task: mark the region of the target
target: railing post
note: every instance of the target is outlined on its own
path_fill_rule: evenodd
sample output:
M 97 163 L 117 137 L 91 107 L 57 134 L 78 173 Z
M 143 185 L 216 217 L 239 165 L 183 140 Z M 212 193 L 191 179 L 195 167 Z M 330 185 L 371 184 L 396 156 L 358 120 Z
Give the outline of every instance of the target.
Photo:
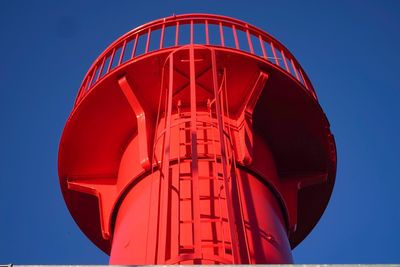
M 282 48 L 281 53 L 282 57 L 284 62 L 285 68 L 288 73 L 290 73 L 290 70 L 287 63 L 285 54 L 284 53 L 283 49 Z
M 108 66 L 107 70 L 106 74 L 107 73 L 111 70 L 112 64 L 114 57 L 116 48 L 114 47 L 113 51 L 112 52 Z
M 206 45 L 209 45 L 210 41 L 209 43 L 209 31 L 208 24 L 208 20 L 205 20 L 205 29 L 206 41 Z
M 133 59 L 135 55 L 137 46 L 138 39 L 139 37 L 137 33 L 135 39 L 134 44 L 132 50 L 131 60 L 132 59 Z
M 176 24 L 175 40 L 175 46 L 178 46 L 179 42 L 179 21 L 177 21 Z
M 248 27 L 247 23 L 246 26 L 246 33 L 249 46 L 250 51 L 253 55 L 254 53 L 254 51 L 251 39 L 250 33 Z
M 297 79 L 298 80 L 300 81 L 298 73 L 294 63 L 293 59 L 290 59 L 293 69 L 294 72 Z
M 223 23 L 219 22 L 219 28 L 220 34 L 221 44 L 224 48 L 225 47 L 224 36 L 222 24 Z
M 126 42 L 126 39 L 125 39 L 122 47 L 120 57 L 118 62 L 118 66 L 121 65 L 125 50 L 127 40 Z
M 98 81 L 99 79 L 100 77 L 101 79 L 101 75 L 103 71 L 105 62 L 106 56 L 104 56 L 102 61 L 101 65 L 97 79 Z
M 274 46 L 272 40 L 270 44 L 271 48 L 275 61 L 276 65 L 280 66 L 278 60 Z
M 150 27 L 148 30 L 146 43 L 145 52 L 146 53 L 148 52 L 150 43 L 151 29 Z
M 235 46 L 236 49 L 240 49 L 239 43 L 238 40 L 236 28 L 234 24 L 233 23 L 232 28 L 234 38 Z
M 164 38 L 165 27 L 165 23 L 163 23 L 161 32 L 160 43 L 159 49 L 162 49 L 163 48 Z
M 268 60 L 267 59 L 267 56 L 263 41 L 262 37 L 263 36 L 259 35 L 260 46 L 261 46 L 262 51 L 264 59 Z
M 194 31 L 193 20 L 191 20 L 190 23 L 190 44 L 193 44 L 194 42 Z

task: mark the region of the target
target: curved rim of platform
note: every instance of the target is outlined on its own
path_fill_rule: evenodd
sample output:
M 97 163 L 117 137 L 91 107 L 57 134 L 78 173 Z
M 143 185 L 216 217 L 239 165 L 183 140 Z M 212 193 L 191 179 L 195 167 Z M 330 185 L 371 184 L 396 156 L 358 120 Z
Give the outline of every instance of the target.
M 286 47 L 276 39 L 266 32 L 259 28 L 243 21 L 225 16 L 208 14 L 183 14 L 163 18 L 149 22 L 138 27 L 121 36 L 105 49 L 93 63 L 84 77 L 76 97 L 75 106 L 79 104 L 83 97 L 99 82 L 107 76 L 112 70 L 122 66 L 137 58 L 152 52 L 167 49 L 176 48 L 186 44 L 194 44 L 209 45 L 244 52 L 258 57 L 273 64 L 291 76 L 306 88 L 316 100 L 317 97 L 311 82 L 298 61 Z M 182 27 L 189 25 L 189 42 L 183 42 L 178 36 L 182 36 Z M 204 27 L 204 38 L 201 42 L 195 38 L 197 32 L 194 28 L 200 26 Z M 156 31 L 160 32 L 159 40 L 155 49 L 152 49 L 151 45 Z M 230 37 L 233 41 L 232 45 L 228 45 L 228 28 L 231 33 Z M 165 42 L 169 37 L 173 45 L 166 45 Z M 215 38 L 219 38 L 219 42 L 214 41 Z M 170 35 L 168 29 L 173 30 Z

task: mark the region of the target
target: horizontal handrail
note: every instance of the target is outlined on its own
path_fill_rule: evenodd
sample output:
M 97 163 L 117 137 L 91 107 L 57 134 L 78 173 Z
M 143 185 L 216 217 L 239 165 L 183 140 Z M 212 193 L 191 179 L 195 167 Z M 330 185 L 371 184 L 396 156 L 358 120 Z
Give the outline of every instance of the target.
M 150 52 L 163 49 L 176 47 L 187 44 L 197 44 L 217 46 L 239 50 L 259 57 L 277 66 L 289 74 L 306 88 L 313 96 L 316 100 L 316 94 L 310 81 L 303 69 L 296 59 L 286 47 L 273 37 L 264 31 L 243 21 L 224 16 L 204 14 L 186 14 L 180 15 L 172 16 L 150 22 L 140 26 L 132 30 L 119 38 L 110 45 L 94 62 L 86 74 L 80 87 L 75 104 L 76 106 L 80 101 L 90 90 L 95 84 L 101 80 L 114 69 L 130 61 Z M 188 32 L 185 33 L 183 28 L 189 26 Z

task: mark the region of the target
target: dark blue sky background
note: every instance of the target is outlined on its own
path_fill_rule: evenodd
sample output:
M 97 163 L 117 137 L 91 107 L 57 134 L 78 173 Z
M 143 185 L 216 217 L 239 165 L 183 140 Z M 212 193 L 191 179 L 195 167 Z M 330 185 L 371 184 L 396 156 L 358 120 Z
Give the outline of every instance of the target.
M 66 120 L 71 110 L 77 90 L 86 71 L 99 54 L 116 38 L 133 28 L 150 20 L 181 13 L 200 12 L 222 14 L 244 20 L 269 32 L 289 48 L 300 62 L 314 84 L 321 104 L 329 119 L 337 142 L 338 158 L 337 180 L 331 201 L 324 215 L 312 233 L 294 251 L 295 263 L 400 263 L 400 210 L 399 206 L 400 176 L 399 106 L 400 92 L 400 1 L 149 1 L 22 1 L 0 0 L 0 263 L 29 264 L 106 264 L 109 258 L 93 245 L 80 231 L 67 210 L 59 188 L 57 172 L 57 157 L 59 140 Z

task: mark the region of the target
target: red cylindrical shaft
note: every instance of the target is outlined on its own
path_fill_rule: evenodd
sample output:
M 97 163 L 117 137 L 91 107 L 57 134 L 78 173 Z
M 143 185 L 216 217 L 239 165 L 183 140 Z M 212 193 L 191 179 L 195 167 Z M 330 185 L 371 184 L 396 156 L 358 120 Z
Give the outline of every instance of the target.
M 230 199 L 226 199 L 221 162 L 221 150 L 215 120 L 211 119 L 208 112 L 198 112 L 197 116 L 199 124 L 196 128 L 197 133 L 198 169 L 199 187 L 195 188 L 192 172 L 192 158 L 189 112 L 170 116 L 175 125 L 171 127 L 169 175 L 161 175 L 157 172 L 150 173 L 141 178 L 130 190 L 122 201 L 116 220 L 110 257 L 110 264 L 128 264 L 133 262 L 139 264 L 190 264 L 199 263 L 203 264 L 236 263 L 271 263 L 292 262 L 291 253 L 282 207 L 274 194 L 268 186 L 267 179 L 277 179 L 274 163 L 268 147 L 257 137 L 257 155 L 263 156 L 263 161 L 267 169 L 268 178 L 258 177 L 244 169 L 232 166 L 232 171 L 229 180 Z M 136 154 L 137 140 L 132 140 L 121 161 L 121 179 L 130 174 L 129 169 Z M 240 252 L 239 259 L 234 259 L 233 246 L 237 246 Z M 229 204 L 235 212 L 234 218 L 229 218 L 227 210 Z M 163 144 L 155 151 L 159 158 L 163 158 Z M 229 220 L 236 220 L 235 229 L 230 229 Z M 232 241 L 233 231 L 237 233 L 239 242 Z M 162 247 L 163 251 L 159 250 L 159 242 L 166 242 Z M 199 191 L 199 198 L 195 199 L 194 190 Z M 197 203 L 200 209 L 197 215 L 194 207 Z M 200 253 L 195 252 L 196 245 L 200 246 Z M 200 224 L 196 225 L 196 215 L 200 220 Z M 196 244 L 196 234 L 199 238 L 200 244 Z M 164 254 L 163 259 L 158 258 L 160 254 Z M 164 132 L 160 128 L 159 133 Z M 166 207 L 166 211 L 161 210 Z
M 187 14 L 157 20 L 138 27 L 117 40 L 99 56 L 84 78 L 71 115 L 66 124 L 60 144 L 59 157 L 59 174 L 61 188 L 69 210 L 83 231 L 97 246 L 110 255 L 110 264 L 225 264 L 292 263 L 291 250 L 305 238 L 319 220 L 330 198 L 336 174 L 336 149 L 327 118 L 320 107 L 310 80 L 293 55 L 277 40 L 259 28 L 229 17 L 203 14 Z M 189 26 L 191 39 L 185 43 L 183 30 Z M 160 45 L 158 50 L 150 49 L 150 41 Z M 233 36 L 234 48 L 227 43 Z M 285 65 L 281 62 L 277 54 L 282 54 Z M 203 39 L 198 29 L 204 30 Z M 161 30 L 158 43 L 157 34 Z

